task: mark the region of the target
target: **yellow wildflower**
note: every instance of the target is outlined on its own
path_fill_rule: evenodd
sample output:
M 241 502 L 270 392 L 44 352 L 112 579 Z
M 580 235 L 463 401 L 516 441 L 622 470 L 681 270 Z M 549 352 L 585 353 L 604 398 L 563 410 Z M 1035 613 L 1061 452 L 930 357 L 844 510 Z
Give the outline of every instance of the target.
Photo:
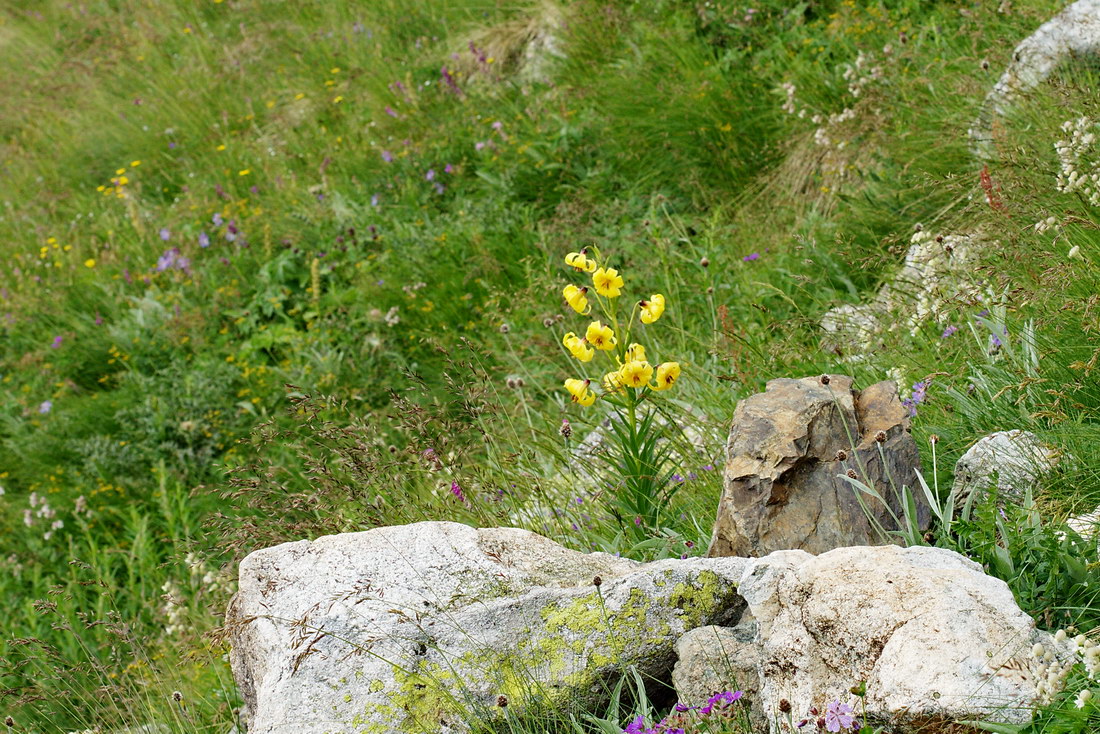
M 96 263 L 95 259 L 92 258 L 88 258 L 84 263 L 84 265 L 88 268 L 94 268 Z
M 625 357 L 627 361 L 646 361 L 645 348 L 640 344 L 632 343 L 627 348 Z
M 589 388 L 590 381 L 572 378 L 566 380 L 564 384 L 565 388 L 572 396 L 572 400 L 584 406 L 591 406 L 597 397 Z
M 653 376 L 653 368 L 647 361 L 629 361 L 620 369 L 619 374 L 622 383 L 627 386 L 634 388 L 639 388 L 645 386 Z
M 668 389 L 677 380 L 681 373 L 681 368 L 678 362 L 667 362 L 659 365 L 656 371 L 656 382 L 652 389 L 657 390 L 661 390 Z
M 563 292 L 563 296 L 570 307 L 571 307 L 578 313 L 583 314 L 587 313 L 588 301 L 586 296 L 587 288 L 580 288 L 571 284 L 566 286 Z
M 616 269 L 610 268 L 600 268 L 593 274 L 593 280 L 597 293 L 602 296 L 610 298 L 619 297 L 624 281 Z
M 588 362 L 594 357 L 594 350 L 586 345 L 585 341 L 572 332 L 568 332 L 563 339 L 563 344 L 571 353 L 576 358 L 582 362 Z
M 614 392 L 618 390 L 622 387 L 622 382 L 620 370 L 615 370 L 604 375 L 602 382 L 604 389 L 608 392 Z
M 649 301 L 640 301 L 641 311 L 640 320 L 646 324 L 651 324 L 658 320 L 665 310 L 665 297 L 661 294 L 653 294 Z
M 617 341 L 611 327 L 604 325 L 598 321 L 594 321 L 588 327 L 585 335 L 585 339 L 593 348 L 605 351 L 609 351 L 615 348 Z
M 579 271 L 586 272 L 591 272 L 595 271 L 597 266 L 595 261 L 587 258 L 585 252 L 571 252 L 565 258 L 565 263 Z

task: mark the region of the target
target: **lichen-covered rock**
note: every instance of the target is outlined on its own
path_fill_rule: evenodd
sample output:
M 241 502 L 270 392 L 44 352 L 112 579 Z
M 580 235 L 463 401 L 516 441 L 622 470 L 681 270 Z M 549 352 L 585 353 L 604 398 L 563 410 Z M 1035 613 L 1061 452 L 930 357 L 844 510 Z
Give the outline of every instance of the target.
M 1015 429 L 992 433 L 980 439 L 960 457 L 955 466 L 953 492 L 956 498 L 956 507 L 961 508 L 974 494 L 973 501 L 978 502 L 985 498 L 994 486 L 1001 501 L 1019 502 L 1029 489 L 1035 489 L 1042 475 L 1052 470 L 1060 459 L 1059 453 L 1041 443 L 1033 433 Z
M 1012 61 L 984 102 L 978 118 L 969 131 L 974 151 L 979 157 L 988 159 L 994 156 L 994 121 L 1008 110 L 1019 95 L 1031 90 L 1047 79 L 1061 63 L 1079 57 L 1095 56 L 1100 50 L 1100 0 L 1077 0 L 1041 26 L 1030 36 L 1017 45 L 1013 53 Z
M 510 712 L 599 698 L 625 665 L 634 664 L 644 675 L 667 679 L 673 664 L 675 642 L 684 631 L 706 624 L 729 624 L 744 608 L 736 589 L 745 559 L 700 559 L 642 564 L 605 555 L 572 552 L 538 535 L 519 529 L 474 529 L 457 523 L 427 522 L 285 544 L 250 554 L 241 564 L 239 591 L 230 606 L 231 664 L 245 702 L 249 734 L 343 734 L 466 731 L 469 719 L 501 716 L 497 697 L 505 695 Z
M 739 691 L 743 693 L 742 704 L 750 707 L 750 716 L 758 731 L 766 728 L 766 718 L 759 699 L 760 679 L 760 644 L 757 633 L 757 625 L 749 614 L 735 626 L 727 627 L 709 625 L 691 630 L 681 637 L 676 646 L 677 661 L 672 674 L 672 681 L 679 700 L 687 705 L 698 705 L 714 694 L 726 691 Z
M 916 487 L 916 472 L 920 467 L 917 446 L 907 431 L 908 421 L 893 382 L 882 382 L 854 392 L 850 376 L 830 375 L 827 384 L 821 377 L 770 380 L 764 392 L 742 400 L 736 408 L 728 442 L 723 491 L 708 556 L 762 556 L 773 551 L 796 548 L 818 553 L 842 546 L 885 542 L 866 514 L 885 530 L 897 530 L 891 516 L 904 516 L 896 487 Z M 885 505 L 869 495 L 857 496 L 857 491 L 843 476 L 850 471 L 887 501 Z M 932 516 L 922 493 L 915 493 L 918 526 L 925 528 Z
M 1021 722 L 1029 720 L 1037 692 L 1038 664 L 1029 654 L 1035 644 L 1054 645 L 1052 635 L 1036 630 L 1032 619 L 1018 608 L 1006 583 L 985 574 L 979 565 L 956 553 L 938 548 L 885 546 L 842 548 L 815 557 L 801 551 L 778 552 L 749 564 L 739 587 L 757 624 L 760 644 L 761 702 L 774 734 L 779 734 L 780 700 L 789 700 L 796 720 L 814 706 L 822 711 L 827 701 L 855 702 L 849 688 L 866 681 L 867 718 L 881 724 L 889 722 L 891 732 L 914 732 L 930 722 L 989 718 L 996 721 Z

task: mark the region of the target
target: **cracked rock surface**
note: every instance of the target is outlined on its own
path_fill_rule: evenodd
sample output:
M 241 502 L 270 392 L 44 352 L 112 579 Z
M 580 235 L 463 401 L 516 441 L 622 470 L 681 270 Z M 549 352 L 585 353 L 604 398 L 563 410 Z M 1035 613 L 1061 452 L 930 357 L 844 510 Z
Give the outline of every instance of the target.
M 709 552 L 709 556 L 762 556 L 776 550 L 799 549 L 818 554 L 842 546 L 884 543 L 874 523 L 888 530 L 896 530 L 890 513 L 903 516 L 898 490 L 904 485 L 917 488 L 915 472 L 919 470 L 919 455 L 893 381 L 883 381 L 857 392 L 850 377 L 830 374 L 826 385 L 821 377 L 770 380 L 764 392 L 742 400 L 736 408 L 728 442 L 723 489 Z M 857 490 L 842 477 L 850 471 L 887 501 L 885 505 L 870 495 L 857 496 Z M 925 529 L 932 516 L 922 493 L 915 493 L 918 524 Z M 860 500 L 875 520 L 869 521 Z

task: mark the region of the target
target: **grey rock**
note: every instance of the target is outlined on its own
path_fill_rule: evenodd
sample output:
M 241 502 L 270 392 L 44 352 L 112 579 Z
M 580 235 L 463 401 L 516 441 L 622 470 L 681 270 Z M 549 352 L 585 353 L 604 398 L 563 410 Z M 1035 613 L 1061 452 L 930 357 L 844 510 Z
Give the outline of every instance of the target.
M 1041 663 L 1030 655 L 1034 645 L 1055 646 L 1053 636 L 1036 629 L 1033 620 L 1019 609 L 1007 584 L 984 573 L 979 565 L 954 552 L 933 547 L 843 547 L 815 557 L 800 550 L 778 552 L 752 562 L 741 579 L 740 589 L 758 626 L 760 646 L 761 704 L 773 734 L 781 732 L 780 700 L 790 701 L 796 722 L 813 706 L 821 710 L 834 699 L 861 709 L 848 689 L 865 681 L 868 719 L 898 734 L 920 731 L 930 722 L 981 719 L 1013 723 L 1029 721 L 1042 676 Z
M 500 717 L 497 696 L 507 696 L 509 710 L 517 713 L 574 702 L 597 703 L 625 666 L 633 665 L 645 676 L 667 680 L 675 660 L 674 643 L 685 631 L 705 624 L 730 624 L 745 607 L 735 589 L 746 559 L 690 559 L 641 564 L 603 554 L 583 554 L 564 548 L 541 536 L 519 529 L 474 529 L 457 523 L 427 522 L 289 543 L 252 553 L 241 563 L 239 589 L 228 610 L 232 668 L 244 700 L 250 734 L 319 734 L 405 732 L 463 732 L 472 718 Z
M 827 386 L 819 377 L 769 380 L 765 392 L 742 400 L 736 408 L 728 442 L 723 491 L 708 556 L 763 556 L 773 551 L 797 548 L 817 554 L 841 546 L 887 542 L 877 526 L 887 531 L 897 530 L 891 514 L 903 517 L 897 487 L 917 487 L 915 475 L 920 466 L 916 444 L 907 431 L 908 423 L 894 383 L 887 381 L 854 392 L 851 377 L 831 375 Z M 873 497 L 860 493 L 842 476 L 850 470 L 884 499 L 885 505 Z M 922 494 L 915 494 L 918 527 L 926 529 L 932 515 Z M 884 442 L 875 441 L 880 432 Z
M 992 433 L 979 439 L 956 463 L 954 475 L 953 493 L 956 498 L 956 507 L 961 509 L 972 497 L 975 503 L 982 501 L 994 487 L 1002 501 L 1019 502 L 1029 490 L 1034 490 L 1042 475 L 1052 470 L 1060 459 L 1059 453 L 1041 443 L 1033 433 L 1016 429 Z
M 993 129 L 995 120 L 1007 112 L 1019 96 L 1035 88 L 1049 77 L 1061 63 L 1075 58 L 1093 56 L 1100 52 L 1100 0 L 1077 0 L 1038 28 L 1036 32 L 1018 44 L 1014 50 L 1011 63 L 986 98 L 977 119 L 969 132 L 975 154 L 982 159 L 992 159 L 995 154 Z
M 676 645 L 677 661 L 672 674 L 672 681 L 679 700 L 688 705 L 699 705 L 716 692 L 739 691 L 743 692 L 742 705 L 750 706 L 750 718 L 758 731 L 766 728 L 766 719 L 759 697 L 761 682 L 759 673 L 761 646 L 757 638 L 757 625 L 749 614 L 734 627 L 706 626 L 688 631 Z

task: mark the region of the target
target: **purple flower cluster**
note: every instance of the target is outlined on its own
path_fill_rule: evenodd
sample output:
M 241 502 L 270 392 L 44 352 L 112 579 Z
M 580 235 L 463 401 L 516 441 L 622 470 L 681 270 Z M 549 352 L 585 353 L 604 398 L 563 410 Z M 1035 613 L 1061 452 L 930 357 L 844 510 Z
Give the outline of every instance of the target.
M 172 248 L 165 251 L 158 260 L 153 269 L 157 272 L 163 272 L 167 270 L 174 269 L 185 271 L 189 268 L 190 262 L 188 258 L 182 256 L 178 248 Z
M 913 384 L 911 394 L 909 397 L 902 400 L 902 404 L 907 410 L 908 417 L 915 417 L 917 414 L 917 406 L 925 400 L 927 389 L 930 383 L 927 381 L 919 381 Z
M 726 716 L 731 708 L 743 697 L 742 691 L 724 691 L 713 695 L 703 704 L 698 706 L 689 706 L 680 702 L 675 705 L 673 714 L 663 719 L 650 727 L 646 727 L 645 716 L 639 715 L 623 729 L 623 734 L 685 734 L 684 725 L 693 719 L 705 719 L 712 716 Z

